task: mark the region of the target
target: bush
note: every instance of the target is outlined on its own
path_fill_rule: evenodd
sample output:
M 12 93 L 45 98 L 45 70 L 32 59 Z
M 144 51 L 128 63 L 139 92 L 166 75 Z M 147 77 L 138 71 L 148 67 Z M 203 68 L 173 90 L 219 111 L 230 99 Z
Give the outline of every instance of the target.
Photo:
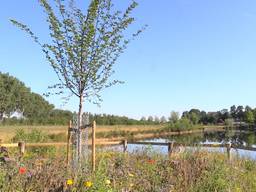
M 20 129 L 17 129 L 15 135 L 12 139 L 13 142 L 17 142 L 21 141 L 28 142 L 44 142 L 48 140 L 50 138 L 46 135 L 48 134 L 43 133 L 42 131 L 37 129 L 33 129 L 29 132 L 25 132 L 25 131 L 26 130 L 18 128 Z
M 50 137 L 46 134 L 44 133 L 40 130 L 36 129 L 32 129 L 31 131 L 27 132 L 26 133 L 24 129 L 17 129 L 15 135 L 12 139 L 12 142 L 18 142 L 23 141 L 26 143 L 41 143 L 50 141 Z M 30 154 L 30 156 L 43 155 L 53 155 L 57 152 L 56 151 L 55 147 L 27 147 L 27 154 Z
M 172 123 L 169 125 L 167 129 L 169 129 L 171 131 L 187 131 L 192 129 L 193 127 L 193 126 L 189 119 L 185 118 L 183 118 L 179 120 L 175 123 Z

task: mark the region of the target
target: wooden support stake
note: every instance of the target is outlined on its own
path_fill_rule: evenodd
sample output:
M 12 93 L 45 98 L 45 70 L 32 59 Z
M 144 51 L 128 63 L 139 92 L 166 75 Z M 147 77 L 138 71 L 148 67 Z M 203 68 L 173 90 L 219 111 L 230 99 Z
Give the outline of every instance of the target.
M 92 132 L 92 170 L 94 173 L 95 169 L 95 142 L 96 138 L 95 137 L 96 127 L 96 123 L 97 122 L 93 121 Z
M 230 162 L 231 158 L 231 153 L 230 155 L 231 147 L 231 143 L 227 144 L 227 153 L 228 159 Z
M 25 142 L 19 142 L 18 144 L 20 155 L 20 159 L 22 159 L 23 155 L 24 157 L 25 149 Z
M 71 137 L 70 130 L 72 127 L 72 122 L 70 119 L 69 123 L 67 137 L 67 158 L 66 156 L 67 165 L 69 165 L 70 157 L 69 153 L 70 149 L 70 139 Z
M 123 152 L 126 153 L 127 151 L 127 140 L 123 140 Z
M 170 158 L 173 150 L 174 144 L 174 143 L 175 142 L 169 142 L 168 145 L 168 154 Z

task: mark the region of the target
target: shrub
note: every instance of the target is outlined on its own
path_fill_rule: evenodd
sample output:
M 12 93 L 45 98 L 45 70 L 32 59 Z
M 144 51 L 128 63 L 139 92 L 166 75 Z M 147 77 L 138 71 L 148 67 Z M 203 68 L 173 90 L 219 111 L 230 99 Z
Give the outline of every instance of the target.
M 27 132 L 26 133 L 24 129 L 17 129 L 15 135 L 12 139 L 13 142 L 16 142 L 23 141 L 27 143 L 37 143 L 50 141 L 50 137 L 46 134 L 44 133 L 40 130 L 36 129 L 32 129 L 31 131 Z M 56 148 L 54 147 L 27 147 L 27 152 L 30 156 L 43 155 L 54 155 L 56 152 Z
M 194 127 L 193 126 L 189 119 L 185 118 L 181 118 L 181 119 L 174 123 L 170 123 L 170 124 L 167 129 L 171 131 L 185 131 L 190 130 Z

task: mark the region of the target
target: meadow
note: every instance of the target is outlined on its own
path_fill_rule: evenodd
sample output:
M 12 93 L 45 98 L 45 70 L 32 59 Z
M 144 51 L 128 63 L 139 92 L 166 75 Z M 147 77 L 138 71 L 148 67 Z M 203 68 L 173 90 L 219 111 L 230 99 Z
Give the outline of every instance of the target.
M 88 154 L 88 158 L 82 160 L 80 167 L 75 166 L 72 161 L 68 165 L 66 159 L 66 148 L 50 146 L 52 147 L 28 147 L 23 157 L 21 157 L 17 148 L 8 148 L 8 155 L 10 160 L 3 158 L 7 156 L 6 151 L 0 149 L 0 191 L 33 192 L 33 191 L 52 192 L 162 192 L 203 192 L 207 191 L 212 192 L 256 192 L 256 161 L 239 157 L 228 159 L 226 154 L 214 152 L 209 152 L 205 151 L 201 148 L 192 151 L 188 149 L 181 153 L 167 155 L 153 150 L 152 146 L 146 147 L 142 150 L 125 153 L 113 149 L 98 147 L 96 151 L 96 171 L 92 172 L 90 153 Z M 0 126 L 0 138 L 7 142 L 16 142 L 22 140 L 26 142 L 39 142 L 60 141 L 66 139 L 67 126 Z M 97 132 L 100 140 L 107 136 L 111 136 L 110 141 L 114 138 L 120 138 L 120 135 L 130 133 L 137 135 L 145 135 L 154 134 L 158 132 L 167 132 L 172 130 L 162 125 L 144 125 L 136 126 L 97 126 Z M 211 126 L 203 128 L 210 129 L 217 129 Z M 196 127 L 197 131 L 201 127 Z
M 96 171 L 92 173 L 90 166 L 90 159 L 83 161 L 80 169 L 71 166 L 67 166 L 63 155 L 55 155 L 48 153 L 47 158 L 34 153 L 29 153 L 20 160 L 17 157 L 14 162 L 0 163 L 0 191 L 12 191 L 23 192 L 41 191 L 64 192 L 147 192 L 230 192 L 256 192 L 256 165 L 255 161 L 240 158 L 229 161 L 225 154 L 215 153 L 210 153 L 200 150 L 194 152 L 190 151 L 170 157 L 154 152 L 149 147 L 141 151 L 137 151 L 127 154 L 114 151 L 97 151 L 97 162 Z
M 43 133 L 50 135 L 61 135 L 65 136 L 67 133 L 68 125 L 66 126 L 56 126 L 46 125 L 42 126 L 36 125 L 26 125 L 28 126 L 20 125 L 15 126 L 13 125 L 9 125 L 5 126 L 0 126 L 0 140 L 2 140 L 2 142 L 10 142 L 11 140 L 15 135 L 18 129 L 19 130 L 23 130 L 26 132 L 30 132 L 33 130 L 38 130 L 42 132 Z M 166 126 L 164 125 L 114 125 L 108 126 L 98 125 L 96 131 L 97 135 L 101 138 L 108 136 L 114 135 L 119 136 L 123 134 L 134 133 L 134 134 L 138 133 L 147 132 L 155 132 L 161 130 Z

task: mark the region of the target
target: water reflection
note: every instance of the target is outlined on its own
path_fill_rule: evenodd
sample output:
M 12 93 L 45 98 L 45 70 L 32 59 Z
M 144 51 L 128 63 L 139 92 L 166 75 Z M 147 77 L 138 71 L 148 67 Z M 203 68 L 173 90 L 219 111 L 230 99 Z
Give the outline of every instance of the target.
M 252 147 L 256 148 L 256 132 L 241 131 L 227 130 L 228 131 L 210 132 L 198 133 L 183 135 L 178 135 L 166 137 L 154 138 L 146 140 L 144 141 L 159 142 L 170 142 L 174 141 L 178 143 L 181 143 L 186 145 L 195 146 L 199 144 L 206 143 L 211 143 L 222 144 L 229 143 L 229 142 L 239 147 L 240 146 Z M 236 149 L 232 148 L 231 153 L 233 157 L 244 157 L 256 160 L 256 152 L 254 151 L 245 150 L 241 149 Z M 161 146 L 151 146 L 153 150 L 154 151 L 166 154 L 168 153 L 167 147 Z M 225 153 L 227 149 L 222 147 L 218 148 L 202 147 L 202 149 L 203 149 L 214 152 L 221 152 Z M 128 145 L 128 151 L 132 152 L 132 151 L 144 148 L 148 146 L 131 145 Z M 190 150 L 197 149 L 197 147 L 186 147 L 186 149 Z
M 237 146 L 241 146 L 256 147 L 256 132 L 240 131 L 230 130 L 226 130 L 228 131 L 210 132 L 200 133 L 184 135 L 172 136 L 165 138 L 168 142 L 173 141 L 190 145 L 194 145 L 202 143 L 230 143 Z
M 256 132 L 240 131 L 232 131 L 228 130 L 226 131 L 212 132 L 198 133 L 183 135 L 178 135 L 166 137 L 154 138 L 145 140 L 143 141 L 158 142 L 171 142 L 173 141 L 187 145 L 189 145 L 192 147 L 186 147 L 187 150 L 199 149 L 195 146 L 198 144 L 207 143 L 217 143 L 224 144 L 230 142 L 234 145 L 239 146 L 253 147 L 256 148 Z M 153 151 L 159 153 L 167 154 L 169 149 L 165 146 L 156 146 L 140 145 L 128 144 L 128 151 L 131 152 L 142 150 L 142 151 L 149 148 Z M 240 149 L 236 149 L 232 148 L 231 151 L 231 157 L 244 157 L 256 160 L 256 152 L 247 150 Z M 226 153 L 227 149 L 222 147 L 218 148 L 204 147 L 199 148 L 213 152 L 219 152 Z M 123 150 L 122 146 L 118 146 L 119 150 Z

